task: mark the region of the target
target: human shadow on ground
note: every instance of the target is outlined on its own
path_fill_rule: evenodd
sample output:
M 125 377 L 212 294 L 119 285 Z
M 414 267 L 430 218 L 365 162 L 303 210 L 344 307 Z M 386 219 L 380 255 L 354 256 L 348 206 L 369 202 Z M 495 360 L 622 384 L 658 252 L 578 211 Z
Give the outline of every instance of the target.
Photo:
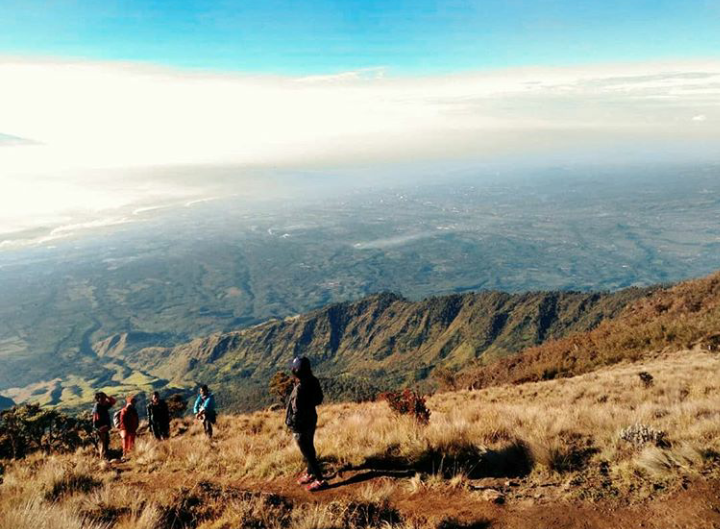
M 447 519 L 449 520 L 444 520 L 438 525 L 438 529 L 489 529 L 491 526 L 491 522 L 487 520 L 478 520 L 470 522 L 462 522 L 451 519 Z
M 387 470 L 383 471 L 379 470 L 369 470 L 369 471 L 358 473 L 342 481 L 330 484 L 329 484 L 327 488 L 331 489 L 360 483 L 382 477 L 389 477 L 398 479 L 412 477 L 415 473 L 415 471 L 409 470 Z M 345 470 L 362 470 L 358 468 L 349 468 Z M 339 471 L 337 475 L 342 473 Z
M 534 466 L 529 448 L 523 442 L 513 442 L 499 449 L 482 448 L 470 443 L 463 443 L 443 448 L 432 447 L 413 456 L 400 455 L 397 448 L 391 447 L 384 452 L 367 457 L 363 463 L 358 466 L 342 468 L 337 472 L 341 474 L 345 471 L 366 471 L 332 486 L 338 487 L 369 480 L 378 477 L 392 477 L 397 478 L 410 477 L 417 473 L 438 474 L 448 478 L 461 473 L 471 479 L 478 479 L 490 477 L 499 478 L 520 478 L 528 475 Z

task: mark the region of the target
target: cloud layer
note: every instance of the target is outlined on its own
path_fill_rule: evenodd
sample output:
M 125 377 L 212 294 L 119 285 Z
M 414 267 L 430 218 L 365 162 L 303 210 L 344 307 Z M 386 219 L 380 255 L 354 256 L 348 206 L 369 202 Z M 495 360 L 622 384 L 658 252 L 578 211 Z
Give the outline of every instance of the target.
M 27 207 L 21 198 L 37 192 L 38 182 L 51 191 L 45 205 L 41 197 L 35 215 L 53 210 L 50 203 L 71 202 L 74 208 L 90 203 L 102 208 L 134 198 L 118 193 L 118 174 L 134 169 L 160 166 L 227 165 L 286 167 L 473 159 L 478 161 L 499 158 L 523 160 L 551 157 L 570 160 L 607 159 L 608 155 L 653 158 L 666 156 L 710 157 L 720 144 L 720 62 L 711 61 L 560 68 L 526 68 L 434 77 L 391 77 L 382 68 L 313 77 L 265 77 L 172 70 L 130 64 L 23 60 L 0 58 L 0 182 L 5 192 L 0 201 L 7 229 L 12 210 Z M 103 190 L 114 189 L 111 197 Z
M 569 131 L 611 139 L 614 134 L 637 134 L 641 137 L 676 135 L 677 139 L 710 136 L 718 130 L 712 119 L 720 103 L 720 62 L 608 66 L 558 69 L 522 69 L 442 77 L 390 78 L 378 70 L 305 78 L 257 77 L 193 73 L 119 64 L 15 61 L 0 61 L 2 132 L 41 143 L 44 160 L 24 158 L 20 148 L 3 165 L 3 169 L 23 173 L 46 169 L 116 167 L 195 163 L 297 163 L 374 158 L 389 159 L 439 155 L 448 150 L 458 155 L 472 153 L 478 148 L 492 155 L 499 147 L 522 151 L 525 144 L 512 136 L 539 131 L 564 141 Z M 707 129 L 695 127 L 700 121 Z

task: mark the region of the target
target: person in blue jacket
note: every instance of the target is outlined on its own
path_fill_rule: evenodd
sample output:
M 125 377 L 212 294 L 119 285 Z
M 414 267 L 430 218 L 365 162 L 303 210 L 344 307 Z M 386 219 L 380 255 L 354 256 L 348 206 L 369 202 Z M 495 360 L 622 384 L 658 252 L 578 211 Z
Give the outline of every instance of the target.
M 213 424 L 215 424 L 217 416 L 215 405 L 215 400 L 207 385 L 202 385 L 194 405 L 193 412 L 197 420 L 202 422 L 204 430 L 208 438 L 212 439 L 213 433 Z

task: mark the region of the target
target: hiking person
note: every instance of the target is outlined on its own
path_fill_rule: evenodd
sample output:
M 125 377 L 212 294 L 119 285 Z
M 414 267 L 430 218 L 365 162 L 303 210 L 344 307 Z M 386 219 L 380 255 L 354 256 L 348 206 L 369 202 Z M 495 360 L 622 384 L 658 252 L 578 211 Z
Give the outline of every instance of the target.
M 97 392 L 94 397 L 95 401 L 92 411 L 92 421 L 95 432 L 98 439 L 98 443 L 99 457 L 103 459 L 107 459 L 110 439 L 111 420 L 109 410 L 116 404 L 116 399 L 108 396 L 103 392 Z
M 298 480 L 298 484 L 306 485 L 307 490 L 314 492 L 327 487 L 327 483 L 323 478 L 314 445 L 314 437 L 318 419 L 316 409 L 323 401 L 323 393 L 319 381 L 312 373 L 309 359 L 305 357 L 298 357 L 291 362 L 291 370 L 295 378 L 295 385 L 289 398 L 286 411 L 286 425 L 291 429 L 295 441 L 307 465 L 307 470 Z
M 212 439 L 213 433 L 213 425 L 216 421 L 217 414 L 216 413 L 214 396 L 210 391 L 207 385 L 202 385 L 200 389 L 199 394 L 195 402 L 193 410 L 197 420 L 202 422 L 205 433 L 209 439 Z
M 150 430 L 157 440 L 169 439 L 170 417 L 168 407 L 166 401 L 160 398 L 159 392 L 155 391 L 152 395 L 151 399 L 147 406 L 147 416 Z
M 135 396 L 128 396 L 126 400 L 126 404 L 120 412 L 119 423 L 120 434 L 122 441 L 123 458 L 128 458 L 130 453 L 133 449 L 139 424 L 139 418 L 138 413 L 135 407 L 136 401 Z

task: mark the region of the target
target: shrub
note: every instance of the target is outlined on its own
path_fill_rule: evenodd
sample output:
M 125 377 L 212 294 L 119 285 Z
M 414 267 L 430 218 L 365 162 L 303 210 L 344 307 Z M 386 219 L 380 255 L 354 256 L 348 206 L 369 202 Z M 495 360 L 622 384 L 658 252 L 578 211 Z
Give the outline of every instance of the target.
M 26 404 L 0 412 L 0 458 L 20 458 L 35 451 L 41 450 L 47 453 L 72 451 L 82 446 L 95 442 L 90 414 L 86 413 L 76 417 L 72 417 L 54 409 L 43 409 L 37 404 Z
M 425 425 L 429 423 L 431 413 L 426 404 L 426 399 L 416 390 L 412 390 L 407 388 L 401 391 L 388 391 L 381 394 L 380 397 L 387 402 L 391 410 L 398 415 L 409 415 L 413 417 L 417 423 Z
M 188 406 L 188 402 L 180 393 L 176 393 L 167 398 L 166 401 L 168 408 L 169 413 L 171 418 L 180 418 L 184 415 L 186 410 Z
M 270 395 L 277 399 L 280 403 L 285 404 L 293 389 L 293 385 L 294 385 L 292 377 L 283 372 L 279 371 L 272 376 L 269 383 L 269 391 Z

